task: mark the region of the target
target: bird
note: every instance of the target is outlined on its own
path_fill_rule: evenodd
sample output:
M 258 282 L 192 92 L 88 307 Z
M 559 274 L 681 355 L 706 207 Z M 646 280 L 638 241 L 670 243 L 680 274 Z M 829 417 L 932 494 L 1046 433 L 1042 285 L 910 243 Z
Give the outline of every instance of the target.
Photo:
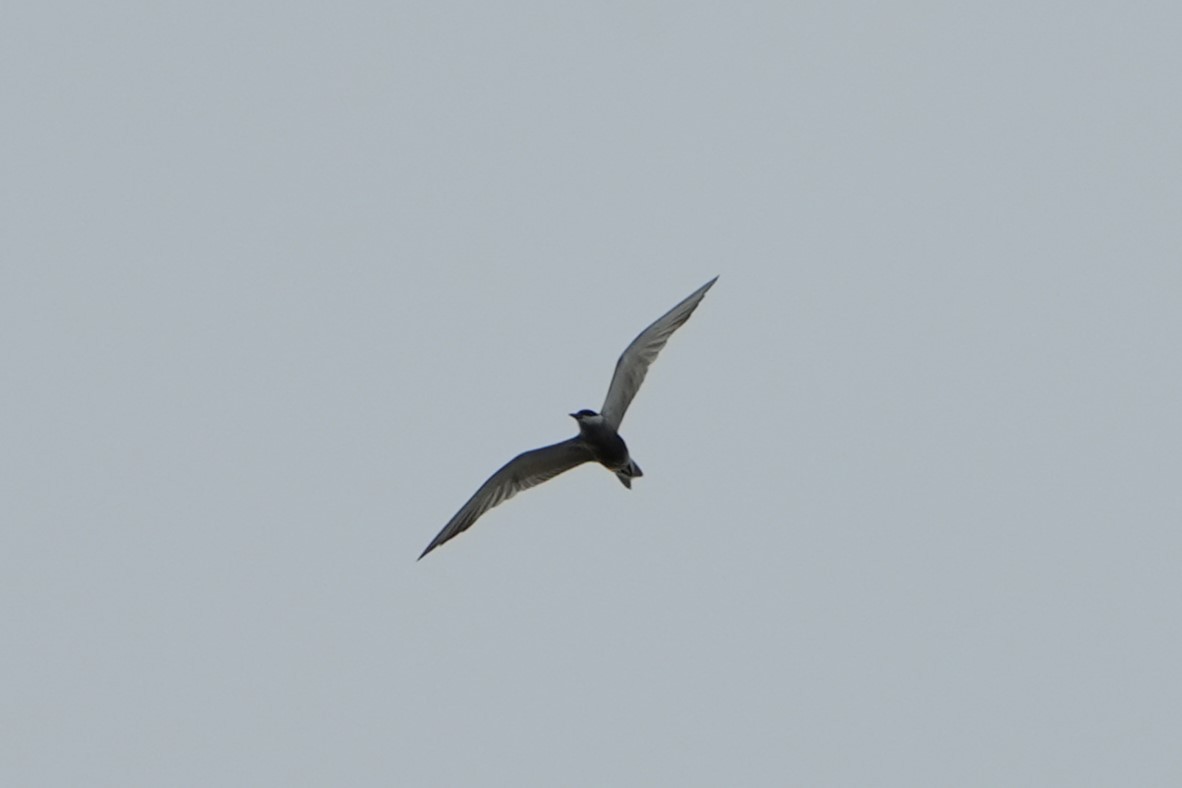
M 419 561 L 433 550 L 469 528 L 486 512 L 522 491 L 538 485 L 587 462 L 598 462 L 612 472 L 626 488 L 631 489 L 633 479 L 644 476 L 642 470 L 631 457 L 627 445 L 618 432 L 625 413 L 638 391 L 649 369 L 673 333 L 689 319 L 707 292 L 717 280 L 715 276 L 643 330 L 627 347 L 618 359 L 605 399 L 599 413 L 585 408 L 570 414 L 578 424 L 579 434 L 564 441 L 521 453 L 508 462 L 487 479 L 422 552 Z

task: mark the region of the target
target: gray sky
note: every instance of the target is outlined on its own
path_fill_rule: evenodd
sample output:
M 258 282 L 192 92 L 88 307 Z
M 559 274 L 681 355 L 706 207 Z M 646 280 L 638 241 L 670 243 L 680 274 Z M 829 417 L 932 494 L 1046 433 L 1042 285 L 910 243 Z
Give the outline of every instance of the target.
M 16 786 L 1161 786 L 1182 784 L 1182 459 L 1182 160 L 1177 3 L 79 3 L 18 3 L 0 29 L 2 215 L 0 452 L 0 784 Z M 517 452 L 573 435 L 569 411 L 600 405 L 617 355 L 641 328 L 716 273 L 722 278 L 654 366 L 622 429 L 645 475 L 631 492 L 591 465 L 518 497 L 418 564 L 414 558 L 485 477 Z

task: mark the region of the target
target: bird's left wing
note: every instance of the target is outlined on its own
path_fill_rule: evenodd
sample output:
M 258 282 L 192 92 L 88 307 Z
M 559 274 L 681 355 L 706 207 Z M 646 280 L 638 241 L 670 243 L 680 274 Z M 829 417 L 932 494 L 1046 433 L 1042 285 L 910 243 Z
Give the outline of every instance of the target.
M 605 419 L 613 428 L 618 429 L 627 409 L 645 378 L 648 369 L 673 333 L 688 320 L 706 293 L 717 280 L 716 276 L 683 300 L 639 334 L 625 350 L 618 360 L 601 412 Z
M 559 443 L 524 452 L 508 462 L 488 479 L 453 517 L 420 555 L 420 559 L 434 549 L 467 529 L 488 510 L 509 499 L 519 492 L 542 483 L 593 458 L 590 451 L 578 436 Z

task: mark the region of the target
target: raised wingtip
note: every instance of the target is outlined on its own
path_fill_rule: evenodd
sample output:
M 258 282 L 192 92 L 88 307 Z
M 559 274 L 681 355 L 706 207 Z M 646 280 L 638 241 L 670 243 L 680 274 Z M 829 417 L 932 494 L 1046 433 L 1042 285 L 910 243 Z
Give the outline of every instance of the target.
M 719 275 L 716 275 L 695 291 L 685 300 L 688 301 L 692 299 L 699 300 L 711 289 L 718 279 Z

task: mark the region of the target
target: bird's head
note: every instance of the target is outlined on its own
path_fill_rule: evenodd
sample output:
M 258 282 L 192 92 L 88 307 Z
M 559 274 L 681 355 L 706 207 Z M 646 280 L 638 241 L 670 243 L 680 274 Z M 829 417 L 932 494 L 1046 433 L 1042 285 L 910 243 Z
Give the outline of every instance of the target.
M 601 415 L 589 409 L 583 409 L 569 415 L 573 418 L 581 425 L 585 422 L 592 423 L 603 419 Z

